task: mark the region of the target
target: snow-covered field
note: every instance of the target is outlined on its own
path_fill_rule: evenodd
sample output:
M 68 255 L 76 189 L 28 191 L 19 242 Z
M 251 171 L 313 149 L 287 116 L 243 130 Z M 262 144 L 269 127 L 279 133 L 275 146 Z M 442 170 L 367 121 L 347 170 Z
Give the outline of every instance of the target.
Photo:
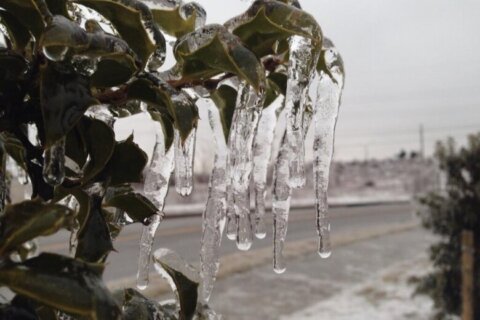
M 429 262 L 424 258 L 419 258 L 392 266 L 374 277 L 358 285 L 344 290 L 340 293 L 303 310 L 281 318 L 283 320 L 318 320 L 323 319 L 336 320 L 427 320 L 432 314 L 433 303 L 428 297 L 414 295 L 415 285 L 409 282 L 412 276 L 417 277 L 429 271 Z

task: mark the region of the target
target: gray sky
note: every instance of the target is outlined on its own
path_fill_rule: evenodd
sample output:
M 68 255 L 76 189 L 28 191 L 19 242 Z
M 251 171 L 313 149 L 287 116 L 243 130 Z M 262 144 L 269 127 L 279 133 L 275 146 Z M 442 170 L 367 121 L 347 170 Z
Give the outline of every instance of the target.
M 370 157 L 385 157 L 395 154 L 400 148 L 419 149 L 418 127 L 421 122 L 425 125 L 427 153 L 431 152 L 434 141 L 450 134 L 462 141 L 466 134 L 480 129 L 480 0 L 300 0 L 304 9 L 314 15 L 321 26 L 325 35 L 332 39 L 342 54 L 346 65 L 347 75 L 341 114 L 338 125 L 336 159 L 364 158 L 367 145 Z M 196 0 L 204 6 L 208 14 L 207 23 L 221 23 L 248 8 L 248 2 L 239 0 Z

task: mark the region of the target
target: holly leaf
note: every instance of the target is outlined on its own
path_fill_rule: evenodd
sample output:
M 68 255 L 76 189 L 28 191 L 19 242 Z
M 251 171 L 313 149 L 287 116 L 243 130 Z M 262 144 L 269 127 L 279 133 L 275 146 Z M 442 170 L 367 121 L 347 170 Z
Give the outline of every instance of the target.
M 40 236 L 47 236 L 55 233 L 62 228 L 69 228 L 73 223 L 73 213 L 69 208 L 55 204 L 46 204 L 37 199 L 37 200 L 26 201 L 7 207 L 5 214 L 0 219 L 0 256 L 4 255 L 23 243 Z
M 0 18 L 1 22 L 5 25 L 8 32 L 9 37 L 13 42 L 13 46 L 16 51 L 23 51 L 30 40 L 31 36 L 29 31 L 11 12 L 0 10 Z
M 20 166 L 25 170 L 27 170 L 26 153 L 25 147 L 23 146 L 22 142 L 13 135 L 7 132 L 2 132 L 0 135 L 0 140 L 4 148 L 8 155 L 14 159 L 19 166 Z
M 123 54 L 111 54 L 103 57 L 97 65 L 97 69 L 91 78 L 91 85 L 95 87 L 103 88 L 108 87 L 118 86 L 128 81 L 137 70 L 134 59 L 131 56 Z
M 84 224 L 79 231 L 78 236 L 78 246 L 76 252 L 75 257 L 90 262 L 100 262 L 106 259 L 109 252 L 113 250 L 113 246 L 112 241 L 106 220 L 105 219 L 101 206 L 102 198 L 95 196 L 91 196 L 88 205 L 89 211 Z
M 221 73 L 232 73 L 246 81 L 257 90 L 259 90 L 264 87 L 265 77 L 265 71 L 262 64 L 250 50 L 246 48 L 238 38 L 230 33 L 222 25 L 208 25 L 184 36 L 177 41 L 174 48 L 174 53 L 177 60 L 182 71 L 182 81 L 187 82 L 191 82 L 209 79 Z
M 177 318 L 174 312 L 165 308 L 157 302 L 153 300 L 147 298 L 137 291 L 130 288 L 126 289 L 122 292 L 123 308 L 123 315 L 125 320 L 155 320 L 159 319 L 166 320 L 173 320 L 177 319 Z
M 135 1 L 127 0 L 118 1 L 108 0 L 77 0 L 76 2 L 86 6 L 98 12 L 111 22 L 122 38 L 127 42 L 129 46 L 145 64 L 146 62 L 155 49 L 155 45 L 150 38 L 150 37 L 144 26 L 141 18 L 142 14 L 139 8 L 135 8 L 134 5 Z
M 170 7 L 158 8 L 153 8 L 151 9 L 154 20 L 160 28 L 164 32 L 171 36 L 179 38 L 187 33 L 194 31 L 199 19 L 206 16 L 204 9 L 195 2 L 191 2 L 189 3 L 176 3 Z
M 45 25 L 43 18 L 38 10 L 34 0 L 4 0 L 0 3 L 0 7 L 1 7 L 16 17 L 23 17 L 19 21 L 22 25 L 32 33 L 35 37 L 38 40 L 44 29 Z
M 238 93 L 235 89 L 229 86 L 225 85 L 221 85 L 221 86 L 212 92 L 211 92 L 210 96 L 212 100 L 215 104 L 219 110 L 222 122 L 223 130 L 225 138 L 227 142 L 229 134 L 232 123 L 233 115 L 235 110 L 237 97 Z
M 293 35 L 297 35 L 309 38 L 313 40 L 313 47 L 317 50 L 321 50 L 322 34 L 321 29 L 314 17 L 304 11 L 295 7 L 278 1 L 268 0 L 257 0 L 252 5 L 245 13 L 226 22 L 225 25 L 229 31 L 236 35 L 241 39 L 245 46 L 254 52 L 260 58 L 274 53 L 274 48 L 277 43 L 285 40 Z
M 113 297 L 103 283 L 99 274 L 103 267 L 102 265 L 86 263 L 78 260 L 50 253 L 44 253 L 39 256 L 21 263 L 7 263 L 0 268 L 0 282 L 16 292 L 50 307 L 72 314 L 93 319 L 120 319 L 121 311 Z
M 106 201 L 104 205 L 108 207 L 114 207 L 120 209 L 128 214 L 131 219 L 136 222 L 140 222 L 144 224 L 148 224 L 150 217 L 158 213 L 158 210 L 153 203 L 141 194 L 129 191 L 125 192 L 120 191 L 120 192 L 114 194 Z
M 48 147 L 69 133 L 69 132 L 79 121 L 89 106 L 100 103 L 93 98 L 90 91 L 89 82 L 87 78 L 77 73 L 72 69 L 67 68 L 54 63 L 49 63 L 41 67 L 41 106 L 44 122 L 46 145 Z

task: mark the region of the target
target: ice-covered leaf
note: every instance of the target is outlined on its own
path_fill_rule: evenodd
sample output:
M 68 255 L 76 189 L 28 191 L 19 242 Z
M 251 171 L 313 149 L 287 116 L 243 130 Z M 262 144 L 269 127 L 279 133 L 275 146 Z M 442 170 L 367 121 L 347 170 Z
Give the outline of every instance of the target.
M 69 0 L 45 0 L 50 11 L 53 15 L 62 15 L 66 17 L 70 17 L 69 16 L 67 8 L 67 1 Z
M 78 127 L 82 135 L 89 157 L 88 163 L 84 169 L 84 175 L 82 179 L 83 183 L 87 183 L 103 170 L 111 158 L 115 148 L 115 136 L 113 130 L 106 124 L 102 121 L 90 118 L 84 117 Z
M 142 172 L 147 163 L 148 158 L 144 151 L 133 141 L 133 136 L 130 136 L 127 140 L 116 143 L 113 153 L 109 161 L 104 170 L 104 174 L 108 177 L 110 177 L 110 185 L 116 185 L 127 183 L 142 182 L 143 178 Z
M 174 251 L 167 249 L 159 249 L 154 254 L 155 268 L 166 279 L 177 294 L 180 306 L 180 312 L 179 319 L 186 320 L 190 320 L 194 316 L 196 308 L 198 296 L 197 290 L 199 285 L 198 281 L 199 277 L 198 273 Z
M 39 200 L 33 200 L 31 201 L 26 201 L 7 207 L 5 215 L 0 218 L 0 256 L 1 256 L 27 241 L 35 238 L 39 236 L 45 236 L 53 234 L 62 228 L 67 228 L 72 225 L 73 216 L 73 212 L 68 208 L 60 205 L 43 203 Z
M 9 156 L 13 158 L 19 166 L 25 169 L 27 168 L 26 161 L 26 152 L 25 148 L 20 140 L 13 135 L 5 131 L 0 134 L 0 140 Z
M 161 79 L 152 76 L 147 79 L 143 78 L 133 81 L 128 88 L 128 98 L 140 100 L 145 102 L 162 114 L 167 113 L 173 120 L 174 127 L 179 130 L 182 140 L 185 141 L 193 129 L 197 127 L 199 117 L 197 108 L 195 104 L 187 95 L 173 87 Z
M 14 16 L 11 12 L 0 10 L 0 19 L 1 23 L 5 25 L 10 39 L 12 40 L 14 49 L 17 51 L 22 51 L 26 46 L 30 40 L 31 36 L 29 30 L 22 24 L 18 18 Z
M 20 23 L 24 25 L 38 40 L 45 27 L 45 23 L 42 16 L 38 10 L 34 0 L 4 0 L 0 3 L 0 7 L 6 10 L 12 14 L 17 17 L 22 17 Z
M 44 253 L 39 256 L 21 263 L 6 263 L 0 270 L 0 283 L 7 286 L 14 291 L 50 307 L 69 313 L 91 319 L 106 319 L 117 320 L 121 318 L 120 308 L 102 281 L 99 272 L 104 266 L 84 262 L 55 254 Z
M 155 45 L 153 42 L 142 21 L 142 11 L 138 6 L 138 1 L 134 0 L 76 0 L 77 3 L 84 5 L 98 12 L 111 22 L 124 40 L 128 43 L 130 47 L 145 64 L 155 50 Z
M 309 38 L 313 40 L 315 46 L 321 47 L 322 33 L 319 25 L 311 15 L 293 6 L 285 4 L 281 2 L 272 0 L 257 0 L 252 5 L 245 13 L 226 22 L 225 25 L 229 31 L 238 36 L 247 47 L 255 53 L 259 58 L 274 53 L 273 49 L 277 42 L 284 40 L 293 35 L 297 35 Z
M 164 1 L 164 2 L 172 5 L 161 5 L 157 6 L 154 4 L 150 5 L 154 19 L 158 26 L 166 33 L 177 38 L 193 31 L 204 24 L 206 16 L 204 9 L 201 6 L 194 2 L 186 3 L 182 3 L 179 1 L 172 2 L 168 1 Z
M 120 192 L 116 193 L 112 196 L 106 201 L 105 206 L 111 207 L 115 207 L 127 213 L 132 220 L 136 222 L 148 223 L 150 217 L 158 212 L 158 211 L 154 204 L 149 200 L 141 194 L 129 191 L 131 192 Z
M 89 106 L 100 103 L 93 98 L 90 91 L 88 79 L 78 74 L 73 70 L 54 63 L 49 63 L 41 67 L 41 105 L 44 123 L 46 143 L 47 147 L 63 137 L 75 126 Z
M 165 147 L 167 150 L 172 146 L 174 139 L 174 128 L 173 121 L 172 117 L 168 114 L 157 112 L 159 111 L 154 109 L 150 108 L 148 110 L 153 120 L 160 122 L 163 132 Z
M 0 84 L 7 81 L 17 80 L 27 69 L 27 62 L 21 55 L 4 49 L 0 49 Z M 4 88 L 0 88 L 1 91 Z
M 215 104 L 219 110 L 223 128 L 224 135 L 227 141 L 232 123 L 232 120 L 235 109 L 237 97 L 237 91 L 230 86 L 222 85 L 215 90 L 216 91 L 211 92 L 210 96 L 212 100 Z
M 89 210 L 87 218 L 84 225 L 81 228 L 78 234 L 78 245 L 75 257 L 90 262 L 102 262 L 113 248 L 112 240 L 110 234 L 101 206 L 102 199 L 97 196 L 89 197 Z
M 58 15 L 53 17 L 52 21 L 48 25 L 42 37 L 42 45 L 43 51 L 47 58 L 54 61 L 62 61 L 69 50 L 73 53 L 94 57 L 115 54 L 130 54 L 130 49 L 128 45 L 124 40 L 103 32 L 87 32 L 76 23 L 63 16 Z
M 208 25 L 184 36 L 177 41 L 174 48 L 174 53 L 182 71 L 182 81 L 187 82 L 198 80 L 205 80 L 221 73 L 232 73 L 245 80 L 257 90 L 263 88 L 265 80 L 265 72 L 263 66 L 251 51 L 245 47 L 237 37 L 228 32 L 226 28 L 220 25 L 212 24 L 214 25 Z
M 124 290 L 123 295 L 123 314 L 124 320 L 160 320 L 158 319 L 167 320 L 176 320 L 177 318 L 174 313 L 170 310 L 163 308 L 159 303 L 144 296 L 136 290 L 130 288 Z
M 97 65 L 97 68 L 91 78 L 91 85 L 95 87 L 101 87 L 99 88 L 118 86 L 128 81 L 137 70 L 134 59 L 131 56 L 119 53 L 121 54 L 114 54 L 105 56 L 101 59 Z

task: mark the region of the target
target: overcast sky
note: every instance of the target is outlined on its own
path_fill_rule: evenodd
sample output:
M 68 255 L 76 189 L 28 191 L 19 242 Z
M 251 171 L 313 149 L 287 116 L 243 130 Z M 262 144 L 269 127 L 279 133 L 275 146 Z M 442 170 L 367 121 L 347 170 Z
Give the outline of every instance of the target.
M 364 158 L 367 151 L 370 157 L 385 157 L 395 154 L 400 148 L 419 149 L 418 127 L 422 123 L 425 127 L 427 153 L 431 151 L 432 142 L 449 134 L 460 139 L 470 132 L 480 129 L 480 11 L 480 0 L 301 0 L 304 9 L 314 15 L 321 26 L 325 35 L 332 39 L 340 51 L 346 64 L 347 76 L 341 115 L 338 125 L 336 159 Z M 197 0 L 208 12 L 207 23 L 221 23 L 246 9 L 249 5 L 247 1 L 235 0 Z

